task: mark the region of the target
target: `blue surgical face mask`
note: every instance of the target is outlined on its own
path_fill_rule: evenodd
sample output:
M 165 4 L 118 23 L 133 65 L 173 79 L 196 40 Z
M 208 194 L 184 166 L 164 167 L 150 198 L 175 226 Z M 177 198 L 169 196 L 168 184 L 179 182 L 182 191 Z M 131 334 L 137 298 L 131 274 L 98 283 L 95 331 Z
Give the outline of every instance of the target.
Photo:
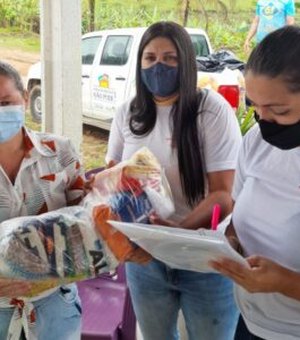
M 170 66 L 159 62 L 154 65 L 150 67 L 145 69 L 141 69 L 141 77 L 143 82 L 149 91 L 154 95 L 164 97 L 170 96 L 171 94 L 175 93 L 179 86 L 178 71 L 178 67 Z
M 0 109 L 0 143 L 3 143 L 9 140 L 15 136 L 20 130 L 24 124 L 25 111 L 23 106 L 21 105 L 11 105 L 7 106 L 1 106 Z

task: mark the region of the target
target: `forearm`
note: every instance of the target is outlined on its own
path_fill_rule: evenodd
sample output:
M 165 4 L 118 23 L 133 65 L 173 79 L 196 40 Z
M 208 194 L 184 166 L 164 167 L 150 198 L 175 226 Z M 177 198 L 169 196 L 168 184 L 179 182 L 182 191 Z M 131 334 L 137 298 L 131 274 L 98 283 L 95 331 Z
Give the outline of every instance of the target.
M 180 226 L 187 229 L 197 229 L 203 227 L 210 228 L 212 212 L 213 208 L 215 204 L 219 204 L 221 208 L 221 219 L 225 218 L 229 214 L 231 213 L 233 206 L 233 202 L 230 195 L 227 191 L 214 191 L 216 192 L 209 193 L 207 197 L 203 200 L 193 209 L 191 213 L 187 215 L 185 219 L 181 221 Z
M 257 17 L 255 17 L 252 23 L 246 38 L 247 43 L 248 41 L 249 43 L 255 34 L 256 34 L 259 21 L 259 18 Z
M 246 41 L 250 42 L 251 40 L 254 36 L 255 35 L 257 30 L 257 26 L 253 24 L 252 26 L 251 24 L 251 27 L 247 35 L 246 40 Z
M 300 273 L 295 272 L 290 270 L 286 268 L 283 268 L 282 271 L 281 280 L 277 282 L 280 285 L 278 291 L 282 294 L 286 296 L 294 299 L 300 301 Z

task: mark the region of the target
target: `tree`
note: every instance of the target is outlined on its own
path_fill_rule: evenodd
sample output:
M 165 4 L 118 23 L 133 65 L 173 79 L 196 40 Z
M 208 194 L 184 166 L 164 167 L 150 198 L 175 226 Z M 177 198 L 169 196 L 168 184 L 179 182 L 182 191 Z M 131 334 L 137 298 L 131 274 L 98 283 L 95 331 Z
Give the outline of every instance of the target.
M 95 29 L 95 1 L 97 0 L 88 0 L 89 12 L 89 31 L 94 31 Z
M 181 11 L 182 15 L 182 25 L 185 26 L 187 25 L 189 13 L 190 7 L 190 0 L 184 0 L 179 2 L 182 3 Z

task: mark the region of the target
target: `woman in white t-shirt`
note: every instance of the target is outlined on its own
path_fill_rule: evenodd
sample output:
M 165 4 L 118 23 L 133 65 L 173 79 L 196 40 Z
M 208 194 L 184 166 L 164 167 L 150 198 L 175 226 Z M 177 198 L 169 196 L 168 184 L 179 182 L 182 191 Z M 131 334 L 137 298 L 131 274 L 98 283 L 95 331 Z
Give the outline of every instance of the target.
M 197 75 L 195 55 L 190 37 L 184 28 L 174 22 L 159 22 L 150 26 L 143 35 L 138 52 L 136 76 L 136 96 L 121 107 L 115 116 L 110 135 L 106 162 L 111 165 L 128 158 L 142 146 L 147 146 L 156 156 L 165 170 L 174 198 L 176 211 L 173 217 L 177 224 L 187 228 L 209 227 L 212 208 L 215 203 L 220 203 L 224 217 L 232 208 L 230 197 L 237 155 L 241 140 L 240 130 L 234 113 L 228 103 L 218 94 L 212 91 L 196 91 Z M 232 340 L 237 321 L 237 312 L 232 293 L 232 282 L 215 273 L 205 274 L 182 270 L 176 270 L 155 259 L 146 265 L 127 263 L 126 268 L 127 278 L 136 315 L 145 340 L 178 340 L 177 324 L 178 312 L 182 309 L 190 340 Z
M 288 26 L 271 33 L 253 50 L 246 67 L 246 86 L 247 96 L 255 108 L 258 124 L 252 128 L 245 137 L 239 157 L 233 192 L 235 203 L 233 212 L 232 225 L 226 234 L 240 243 L 249 264 L 248 268 L 232 261 L 225 259 L 212 263 L 213 267 L 236 282 L 236 299 L 242 315 L 239 321 L 236 336 L 237 340 L 261 339 L 274 340 L 293 340 L 300 339 L 300 57 L 300 27 Z

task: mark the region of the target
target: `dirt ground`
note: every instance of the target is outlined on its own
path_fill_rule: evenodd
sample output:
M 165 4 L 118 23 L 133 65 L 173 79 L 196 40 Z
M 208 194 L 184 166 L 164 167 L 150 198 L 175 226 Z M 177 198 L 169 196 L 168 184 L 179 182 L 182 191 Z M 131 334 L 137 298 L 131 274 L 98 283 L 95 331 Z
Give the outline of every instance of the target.
M 25 77 L 30 66 L 39 60 L 40 57 L 38 53 L 33 53 L 12 49 L 4 49 L 0 47 L 0 59 L 5 61 L 13 65 L 19 72 L 23 77 Z
M 87 126 L 84 126 L 83 131 L 83 135 L 82 154 L 83 164 L 86 170 L 104 165 L 104 157 L 106 152 L 107 144 L 108 132 L 95 128 Z M 9 63 L 15 67 L 21 75 L 25 81 L 29 67 L 40 59 L 40 55 L 37 53 L 25 52 L 20 50 L 14 49 L 4 49 L 0 47 L 0 59 L 5 61 Z M 36 125 L 33 126 L 36 128 Z

